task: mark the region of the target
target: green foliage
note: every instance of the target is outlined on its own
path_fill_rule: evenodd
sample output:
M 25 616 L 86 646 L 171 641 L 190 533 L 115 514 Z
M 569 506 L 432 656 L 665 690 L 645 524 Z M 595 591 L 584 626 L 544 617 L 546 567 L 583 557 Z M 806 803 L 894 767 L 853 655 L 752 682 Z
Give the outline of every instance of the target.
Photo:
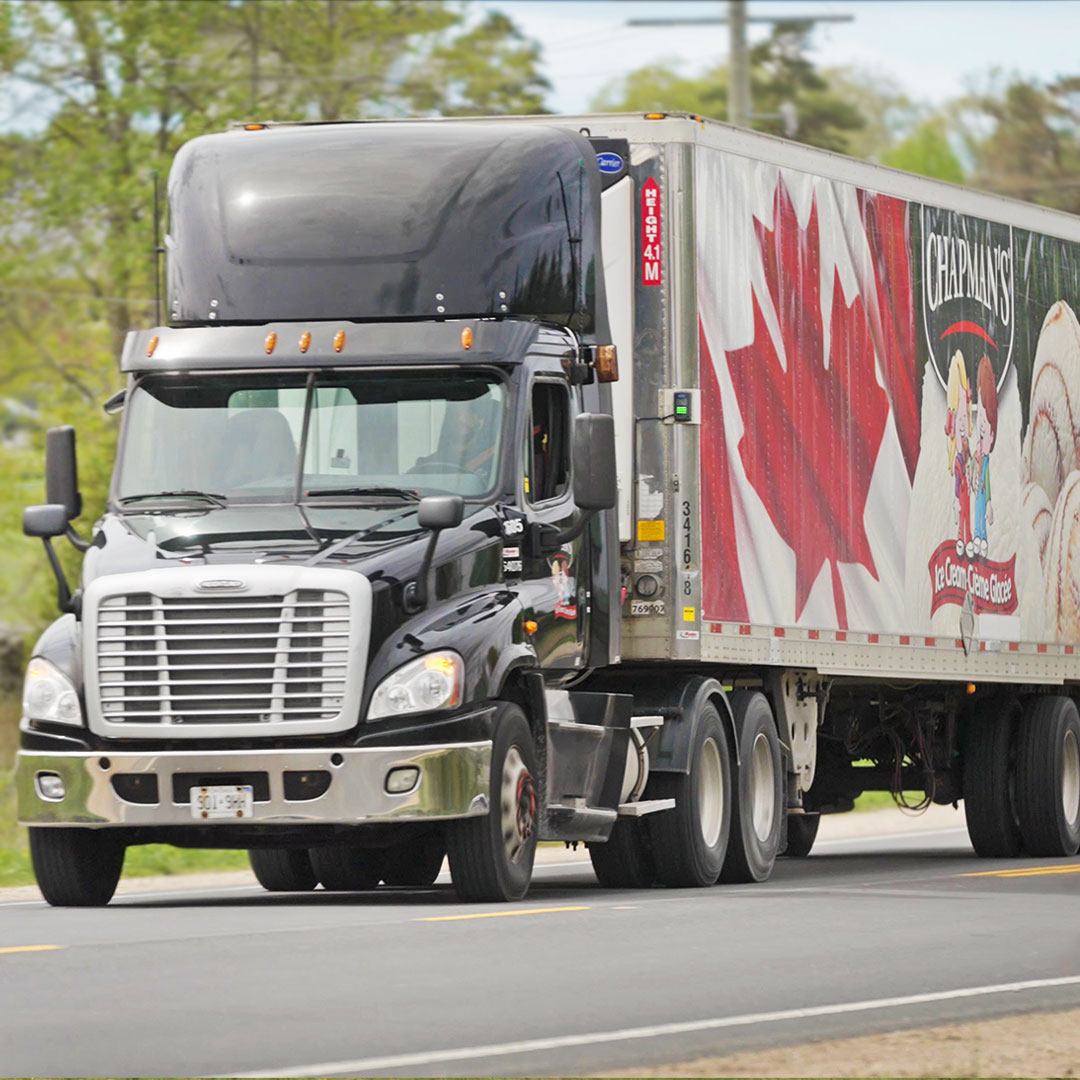
M 1047 85 L 1015 78 L 1003 84 L 999 75 L 981 92 L 971 96 L 960 104 L 958 126 L 964 131 L 975 162 L 971 182 L 986 189 L 1074 213 L 1080 212 L 1080 76 L 1065 77 Z
M 896 168 L 955 183 L 963 183 L 965 176 L 963 166 L 949 143 L 945 120 L 940 117 L 933 117 L 922 124 L 894 147 L 881 155 L 882 163 Z
M 55 614 L 54 586 L 39 545 L 20 536 L 19 511 L 28 502 L 41 501 L 43 431 L 56 424 L 73 423 L 79 434 L 79 462 L 85 509 L 80 526 L 85 534 L 103 508 L 118 424 L 102 415 L 99 404 L 120 386 L 119 358 L 128 329 L 154 323 L 153 172 L 165 179 L 174 152 L 187 139 L 247 118 L 333 120 L 365 116 L 540 111 L 546 84 L 538 73 L 539 47 L 523 39 L 509 17 L 494 12 L 473 19 L 464 4 L 385 0 L 10 0 L 0 6 L 0 78 L 34 102 L 19 131 L 0 136 L 0 481 L 5 510 L 0 516 L 0 538 L 7 554 L 0 586 L 0 622 L 36 631 Z M 78 560 L 61 544 L 72 572 Z
M 777 135 L 787 134 L 781 106 L 794 105 L 796 124 L 794 139 L 829 150 L 845 151 L 852 136 L 867 125 L 856 100 L 832 85 L 807 57 L 810 24 L 794 21 L 775 24 L 770 37 L 750 50 L 752 121 L 755 129 Z M 713 67 L 697 77 L 679 74 L 676 61 L 645 67 L 607 85 L 591 104 L 597 111 L 686 111 L 723 119 L 727 116 L 728 76 L 726 65 Z

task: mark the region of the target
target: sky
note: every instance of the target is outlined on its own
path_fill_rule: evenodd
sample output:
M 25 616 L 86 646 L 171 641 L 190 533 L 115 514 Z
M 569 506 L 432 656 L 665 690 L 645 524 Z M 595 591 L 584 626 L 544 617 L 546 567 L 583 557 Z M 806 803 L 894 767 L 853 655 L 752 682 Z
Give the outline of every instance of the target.
M 749 0 L 750 16 L 813 15 L 854 15 L 852 23 L 821 23 L 813 30 L 811 58 L 820 66 L 857 66 L 895 79 L 913 100 L 935 105 L 965 92 L 973 81 L 985 80 L 993 69 L 1048 81 L 1061 74 L 1080 74 L 1080 0 Z M 690 74 L 726 58 L 728 29 L 723 25 L 669 28 L 637 28 L 626 26 L 628 19 L 647 17 L 713 17 L 727 13 L 725 0 L 486 0 L 479 6 L 506 11 L 525 34 L 544 45 L 545 74 L 554 86 L 547 105 L 556 112 L 588 112 L 590 99 L 610 80 L 639 67 L 665 59 L 675 59 Z M 770 27 L 761 24 L 748 26 L 751 43 L 768 35 Z

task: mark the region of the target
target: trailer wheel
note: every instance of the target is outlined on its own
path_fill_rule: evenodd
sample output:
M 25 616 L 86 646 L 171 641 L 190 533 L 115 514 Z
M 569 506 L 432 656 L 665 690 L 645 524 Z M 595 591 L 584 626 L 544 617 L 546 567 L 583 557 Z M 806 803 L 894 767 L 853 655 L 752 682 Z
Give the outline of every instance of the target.
M 49 905 L 62 907 L 105 906 L 113 896 L 121 875 L 125 853 L 124 839 L 112 830 L 57 827 L 30 827 L 29 844 L 33 869 L 39 888 Z
M 257 880 L 264 889 L 271 892 L 300 892 L 313 890 L 319 883 L 307 849 L 261 848 L 248 850 L 249 861 Z
M 490 809 L 488 815 L 447 823 L 446 838 L 452 881 L 459 899 L 466 901 L 500 901 L 521 899 L 529 888 L 536 848 L 538 823 L 536 756 L 531 733 L 522 710 L 515 704 L 501 703 L 496 721 L 491 760 Z
M 737 794 L 733 801 L 731 838 L 720 879 L 726 883 L 747 883 L 764 881 L 770 875 L 778 852 L 783 821 L 783 781 L 780 746 L 772 710 L 764 695 L 755 691 L 737 691 L 730 696 L 739 742 L 740 767 L 738 771 Z
M 616 821 L 607 843 L 588 843 L 589 855 L 599 883 L 604 888 L 649 888 L 656 881 L 656 870 L 648 843 L 644 820 L 624 817 Z
M 1072 857 L 1080 848 L 1080 718 L 1075 704 L 1069 697 L 1055 696 L 1030 699 L 1025 707 L 1017 740 L 1016 801 L 1020 830 L 1025 849 L 1031 855 Z
M 963 784 L 964 809 L 969 837 L 976 854 L 986 858 L 1011 858 L 1021 854 L 1022 844 L 1013 792 L 1013 775 L 1015 760 L 1015 741 L 1021 714 L 1020 702 L 1012 696 L 995 699 L 968 721 L 964 739 Z
M 314 872 L 324 889 L 331 891 L 368 891 L 376 888 L 382 877 L 382 852 L 375 850 L 358 848 L 345 842 L 337 842 L 309 849 L 309 856 Z
M 383 853 L 383 880 L 389 886 L 429 887 L 435 882 L 441 870 L 447 848 L 440 832 L 433 832 L 390 848 Z
M 708 702 L 701 710 L 691 752 L 689 774 L 657 773 L 650 779 L 647 791 L 649 798 L 674 798 L 676 807 L 647 816 L 658 882 L 671 887 L 700 887 L 715 884 L 719 877 L 727 849 L 731 823 L 731 765 L 727 737 L 715 706 Z
M 811 813 L 788 815 L 788 840 L 786 848 L 780 854 L 791 857 L 804 857 L 809 855 L 814 844 L 820 823 L 821 814 Z

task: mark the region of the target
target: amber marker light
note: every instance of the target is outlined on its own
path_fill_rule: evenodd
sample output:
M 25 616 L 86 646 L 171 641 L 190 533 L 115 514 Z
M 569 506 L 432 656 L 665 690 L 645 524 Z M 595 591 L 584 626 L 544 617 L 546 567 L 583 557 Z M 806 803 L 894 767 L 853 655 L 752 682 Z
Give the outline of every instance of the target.
M 666 118 L 667 114 L 658 112 L 656 113 L 649 113 L 645 114 L 645 119 L 650 120 L 657 120 Z
M 271 332 L 266 336 L 265 343 L 265 351 L 268 355 L 273 353 L 277 342 L 277 336 L 276 332 Z
M 538 628 L 538 622 L 531 620 L 527 620 L 524 624 L 524 628 L 527 634 L 531 635 L 535 634 Z
M 265 130 L 266 125 L 257 123 L 253 123 L 249 124 L 244 124 L 244 131 L 258 131 Z
M 966 685 L 966 691 L 968 695 L 973 695 L 976 691 L 976 684 L 970 683 Z
M 336 332 L 333 341 L 333 346 L 336 353 L 341 353 L 345 345 L 346 336 L 344 330 L 340 330 Z
M 148 343 L 146 355 L 148 358 L 152 357 L 159 343 L 159 337 L 155 335 L 156 336 L 151 337 Z
M 596 347 L 594 364 L 598 381 L 602 383 L 608 383 L 618 381 L 619 375 L 617 349 L 616 345 L 601 345 Z
M 473 344 L 473 330 L 469 327 L 464 327 L 461 332 L 461 345 L 463 350 L 467 351 L 471 349 Z
M 306 354 L 310 346 L 311 340 L 311 332 L 306 331 L 301 334 L 299 341 L 299 350 L 302 354 Z

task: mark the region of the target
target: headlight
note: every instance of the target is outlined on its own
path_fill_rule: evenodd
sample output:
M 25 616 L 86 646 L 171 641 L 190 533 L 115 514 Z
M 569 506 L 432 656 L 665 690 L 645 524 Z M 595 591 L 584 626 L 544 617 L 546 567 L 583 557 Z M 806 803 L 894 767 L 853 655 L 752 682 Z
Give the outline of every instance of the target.
M 49 662 L 40 657 L 31 658 L 24 683 L 23 706 L 24 715 L 31 720 L 55 722 L 82 726 L 83 718 L 77 694 L 71 681 Z
M 446 650 L 430 653 L 406 664 L 388 676 L 379 684 L 372 697 L 367 716 L 368 721 L 390 716 L 450 708 L 460 704 L 464 662 L 456 652 Z

